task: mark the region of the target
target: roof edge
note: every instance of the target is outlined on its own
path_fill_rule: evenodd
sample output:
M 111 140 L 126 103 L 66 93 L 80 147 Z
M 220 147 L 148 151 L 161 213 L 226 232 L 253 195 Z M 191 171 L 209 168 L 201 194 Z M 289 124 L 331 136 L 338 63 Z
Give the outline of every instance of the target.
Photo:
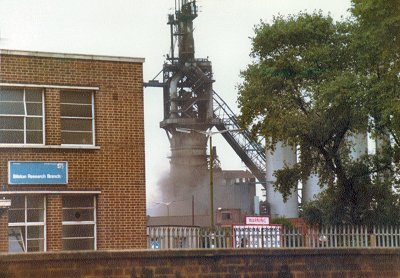
M 146 58 L 130 57 L 118 56 L 98 55 L 84 54 L 64 53 L 48 52 L 32 51 L 16 50 L 4 49 L 0 49 L 0 54 L 7 55 L 27 56 L 36 57 L 58 58 L 69 59 L 78 59 L 87 60 L 106 61 L 123 62 L 138 63 L 144 63 Z

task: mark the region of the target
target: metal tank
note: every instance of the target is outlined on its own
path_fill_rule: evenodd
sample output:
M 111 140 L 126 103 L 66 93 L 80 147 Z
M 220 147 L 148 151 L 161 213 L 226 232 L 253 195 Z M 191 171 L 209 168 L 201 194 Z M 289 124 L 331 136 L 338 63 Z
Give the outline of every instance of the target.
M 367 132 L 363 133 L 352 134 L 347 137 L 347 139 L 349 146 L 349 151 L 350 149 L 349 155 L 351 160 L 357 160 L 362 156 L 368 154 L 368 136 Z M 302 203 L 314 200 L 317 195 L 326 189 L 324 186 L 320 187 L 319 182 L 319 177 L 315 174 L 311 174 L 309 178 L 306 181 L 303 186 L 302 193 Z
M 317 174 L 311 174 L 308 178 L 303 185 L 302 190 L 302 203 L 305 203 L 314 200 L 316 196 L 324 190 L 324 187 L 321 188 L 319 184 L 319 179 Z
M 367 154 L 368 152 L 368 135 L 366 131 L 365 133 L 361 133 L 353 134 L 348 137 L 348 140 L 350 144 L 350 157 L 352 160 L 356 160 L 360 158 L 362 156 Z
M 266 171 L 266 175 L 268 183 L 272 184 L 276 179 L 273 175 L 274 171 L 281 169 L 286 165 L 290 166 L 295 164 L 297 159 L 296 155 L 296 151 L 293 147 L 284 145 L 282 142 L 278 142 L 275 147 L 274 151 L 267 150 L 266 155 L 266 164 L 267 162 Z M 298 195 L 297 190 L 294 190 L 291 196 L 290 195 L 288 199 L 285 203 L 282 196 L 280 192 L 274 190 L 274 189 L 270 184 L 266 188 L 266 195 L 270 208 L 269 208 L 271 216 L 275 217 L 278 216 L 282 216 L 290 218 L 298 218 Z

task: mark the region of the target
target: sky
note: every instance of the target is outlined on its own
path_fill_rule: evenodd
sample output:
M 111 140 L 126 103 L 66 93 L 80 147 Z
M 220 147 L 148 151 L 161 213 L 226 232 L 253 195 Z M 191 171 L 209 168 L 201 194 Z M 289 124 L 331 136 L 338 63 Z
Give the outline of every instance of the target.
M 0 49 L 6 49 L 119 56 L 140 57 L 145 58 L 144 69 L 144 82 L 152 79 L 159 73 L 169 49 L 169 28 L 167 24 L 167 15 L 174 12 L 175 0 L 14 0 L 0 0 Z M 198 0 L 199 16 L 194 22 L 194 33 L 196 58 L 208 58 L 212 61 L 215 82 L 212 87 L 225 101 L 235 113 L 239 112 L 237 106 L 237 86 L 240 82 L 240 71 L 245 69 L 252 61 L 249 55 L 251 51 L 251 38 L 254 34 L 254 26 L 263 21 L 271 24 L 273 16 L 320 10 L 325 14 L 329 14 L 336 19 L 349 15 L 350 0 L 214 0 Z M 158 88 L 144 88 L 145 122 L 146 179 L 148 207 L 155 201 L 164 201 L 157 193 L 156 187 L 157 181 L 169 172 L 169 144 L 165 131 L 158 127 L 163 116 L 162 105 L 162 90 Z M 213 137 L 213 145 L 217 147 L 217 151 L 223 170 L 246 170 L 240 159 L 225 141 L 221 135 Z

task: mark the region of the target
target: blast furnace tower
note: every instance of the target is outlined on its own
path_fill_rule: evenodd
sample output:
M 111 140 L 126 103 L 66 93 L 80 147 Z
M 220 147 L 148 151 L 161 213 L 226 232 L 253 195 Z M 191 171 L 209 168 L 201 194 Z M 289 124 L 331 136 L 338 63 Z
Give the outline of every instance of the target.
M 209 59 L 196 59 L 193 34 L 193 21 L 197 16 L 196 1 L 182 0 L 175 0 L 175 14 L 168 15 L 168 24 L 170 25 L 171 39 L 170 53 L 167 57 L 167 61 L 163 67 L 163 78 L 164 118 L 159 126 L 165 130 L 170 141 L 171 151 L 170 162 L 171 166 L 170 173 L 171 182 L 175 191 L 187 189 L 196 185 L 207 176 L 208 171 L 206 150 L 207 146 L 207 136 L 198 132 L 183 133 L 176 130 L 182 128 L 200 131 L 205 131 L 218 123 L 213 112 L 212 68 Z
M 195 196 L 196 200 L 196 212 L 202 214 L 210 214 L 212 209 L 208 203 L 210 192 L 204 192 L 204 185 L 211 184 L 211 176 L 209 172 L 207 150 L 207 137 L 205 131 L 214 127 L 219 130 L 221 134 L 264 188 L 267 186 L 266 173 L 266 154 L 263 145 L 254 139 L 248 131 L 234 132 L 241 129 L 235 114 L 218 94 L 212 88 L 213 80 L 211 62 L 207 59 L 195 57 L 195 50 L 193 34 L 193 22 L 197 15 L 196 0 L 175 0 L 175 13 L 168 16 L 168 24 L 170 28 L 170 53 L 161 71 L 163 75 L 162 83 L 154 79 L 143 85 L 151 87 L 163 87 L 164 117 L 159 126 L 166 131 L 170 144 L 171 153 L 170 162 L 170 173 L 169 182 L 163 185 L 163 200 L 180 200 Z M 177 208 L 177 202 L 174 206 L 179 213 L 184 213 L 189 209 L 187 207 Z

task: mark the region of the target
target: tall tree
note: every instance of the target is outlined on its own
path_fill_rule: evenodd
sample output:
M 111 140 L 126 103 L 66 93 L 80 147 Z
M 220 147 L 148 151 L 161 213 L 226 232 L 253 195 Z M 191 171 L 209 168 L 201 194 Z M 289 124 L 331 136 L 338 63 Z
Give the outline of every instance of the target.
M 325 204 L 330 204 L 329 211 L 312 211 L 315 207 L 309 206 L 309 212 L 320 215 L 325 223 L 346 223 L 359 224 L 368 222 L 375 213 L 385 211 L 390 219 L 397 204 L 396 197 L 389 205 L 387 196 L 393 196 L 390 184 L 382 185 L 381 180 L 373 177 L 378 173 L 393 170 L 391 160 L 384 156 L 365 155 L 356 160 L 351 158 L 350 153 L 353 146 L 349 138 L 358 134 L 366 134 L 371 128 L 371 111 L 376 108 L 371 96 L 372 82 L 368 72 L 361 72 L 359 60 L 363 58 L 356 46 L 363 38 L 359 32 L 361 25 L 355 19 L 335 23 L 332 18 L 318 13 L 309 14 L 301 13 L 299 15 L 286 17 L 279 16 L 274 19 L 272 24 L 262 23 L 255 28 L 255 35 L 251 54 L 255 60 L 242 74 L 244 81 L 239 87 L 239 106 L 241 110 L 240 118 L 243 125 L 252 129 L 253 133 L 260 133 L 267 137 L 267 148 L 272 149 L 278 141 L 294 146 L 299 146 L 300 158 L 298 163 L 275 172 L 276 180 L 274 185 L 286 198 L 299 181 L 304 181 L 312 173 L 319 175 L 321 183 L 329 188 L 321 198 Z
M 400 144 L 400 85 L 400 2 L 397 0 L 353 0 L 351 10 L 354 16 L 354 21 L 355 31 L 353 35 L 352 45 L 358 64 L 358 72 L 368 77 L 367 87 L 365 89 L 369 91 L 369 96 L 371 115 L 374 119 L 375 127 L 378 136 L 384 133 L 390 133 L 395 147 L 398 148 Z
M 386 140 L 386 146 L 377 149 L 381 156 L 386 156 L 394 166 L 397 173 L 399 172 L 400 164 L 400 2 L 396 0 L 353 0 L 351 10 L 354 17 L 354 24 L 355 28 L 353 36 L 352 45 L 358 65 L 357 69 L 358 73 L 364 75 L 368 81 L 364 89 L 367 91 L 368 99 L 367 105 L 372 118 L 371 131 L 377 140 Z M 399 174 L 395 175 L 385 175 L 385 178 L 389 178 L 388 182 L 392 182 L 397 188 L 399 183 Z

